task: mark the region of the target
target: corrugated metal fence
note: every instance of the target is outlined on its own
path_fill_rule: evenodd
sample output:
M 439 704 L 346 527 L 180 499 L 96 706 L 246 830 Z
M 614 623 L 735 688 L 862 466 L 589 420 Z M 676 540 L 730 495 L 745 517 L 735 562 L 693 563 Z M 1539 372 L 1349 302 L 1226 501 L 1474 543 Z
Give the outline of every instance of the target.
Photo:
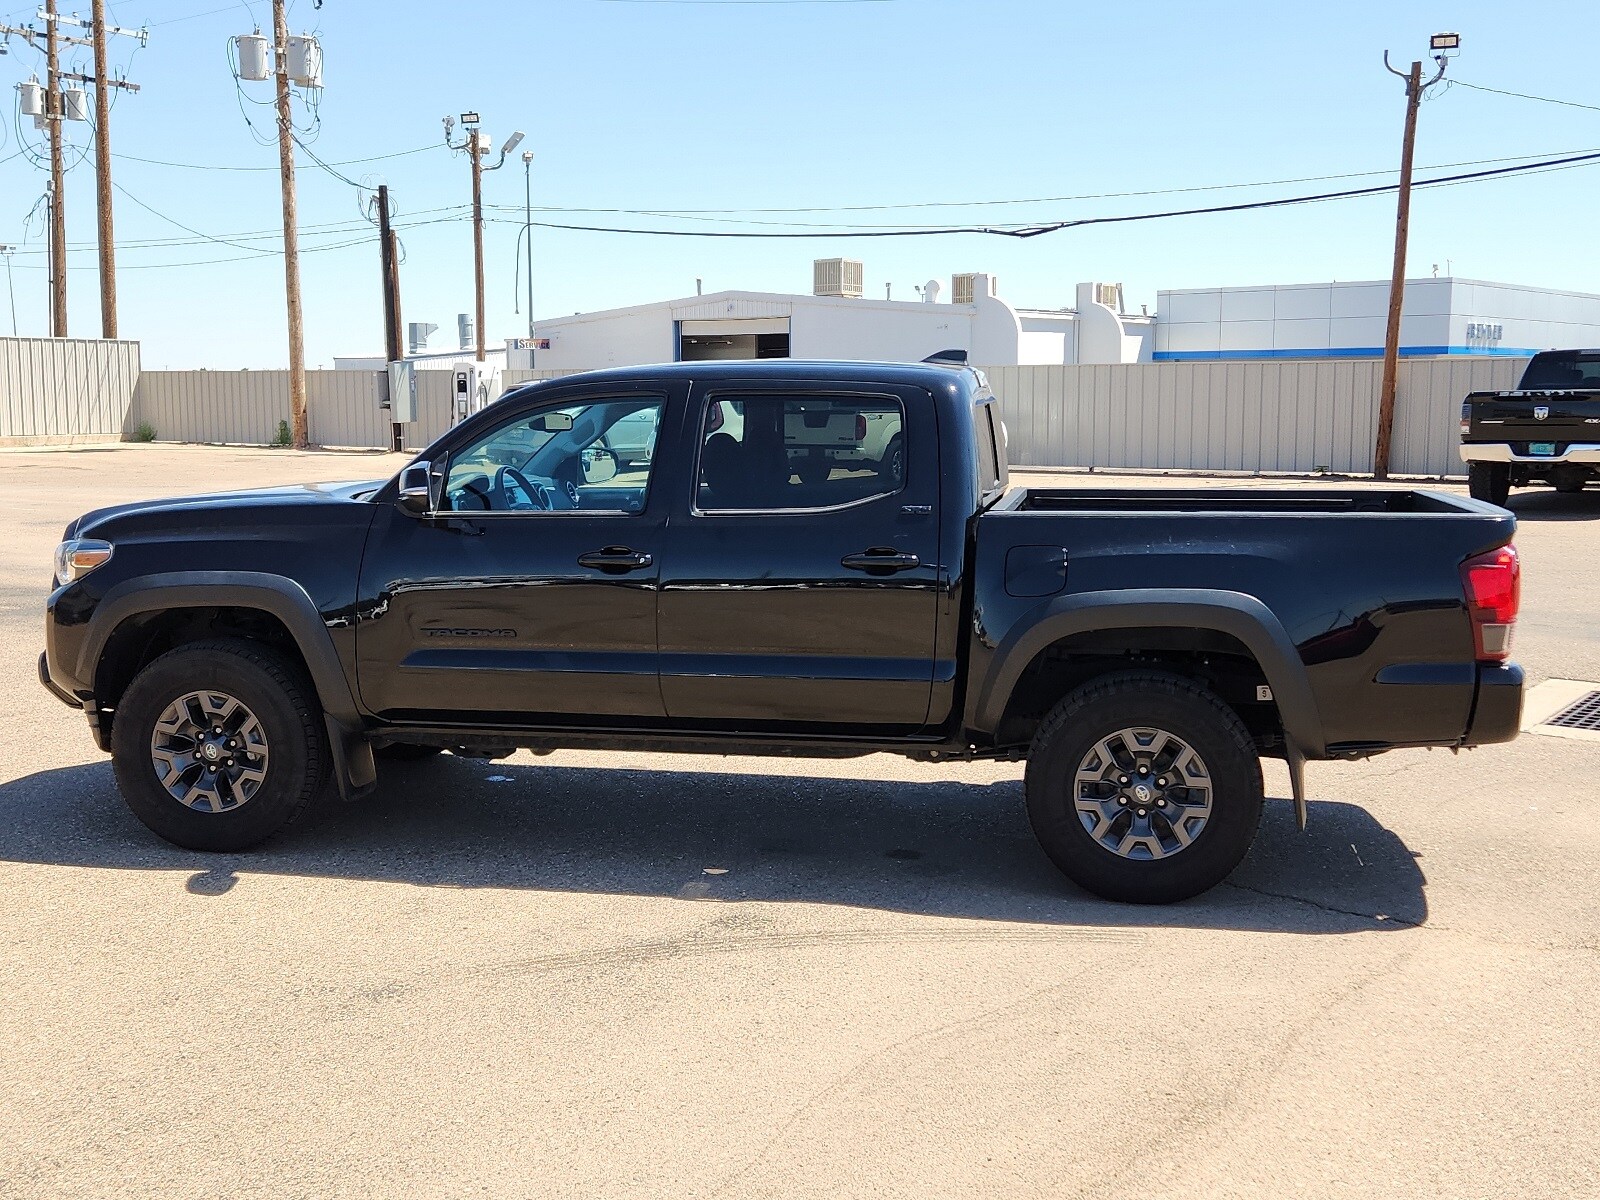
M 987 368 L 985 373 L 1001 401 L 1009 435 L 1009 456 L 1015 466 L 1079 466 L 1266 472 L 1371 471 L 1382 360 L 1351 361 L 1170 363 L 1111 366 L 1030 366 Z M 1460 401 L 1472 390 L 1513 388 L 1525 364 L 1523 359 L 1450 357 L 1403 360 L 1399 370 L 1391 470 L 1400 474 L 1459 475 L 1465 472 L 1456 453 Z
M 0 443 L 118 439 L 133 428 L 129 421 L 139 374 L 139 343 L 132 341 L 0 337 Z
M 1038 366 L 985 368 L 1006 415 L 1012 462 L 1017 465 L 1284 472 L 1371 470 L 1381 366 L 1378 360 L 1349 361 L 1172 363 L 1107 366 Z M 56 438 L 127 433 L 143 421 L 153 427 L 159 440 L 261 444 L 273 442 L 288 414 L 286 371 L 137 372 L 137 344 L 0 338 L 0 437 Z M 1459 400 L 1470 391 L 1513 387 L 1524 364 L 1522 359 L 1449 357 L 1404 360 L 1400 367 L 1392 470 L 1401 474 L 1458 475 L 1463 472 L 1455 451 Z M 328 446 L 387 446 L 390 413 L 379 405 L 386 386 L 382 374 L 368 371 L 314 371 L 307 374 L 311 440 Z M 451 372 L 418 371 L 418 420 L 407 428 L 407 448 L 424 447 L 448 428 Z M 502 386 L 566 373 L 506 371 Z

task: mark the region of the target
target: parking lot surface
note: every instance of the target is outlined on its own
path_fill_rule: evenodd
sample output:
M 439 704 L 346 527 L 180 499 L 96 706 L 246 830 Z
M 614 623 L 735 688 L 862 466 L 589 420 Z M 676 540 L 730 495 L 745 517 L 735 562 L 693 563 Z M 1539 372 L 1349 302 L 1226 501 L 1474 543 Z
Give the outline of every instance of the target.
M 736 1197 L 1591 1197 L 1600 1193 L 1600 1039 L 1593 1033 L 1600 986 L 1600 743 L 1538 735 L 1466 754 L 1399 752 L 1359 764 L 1312 764 L 1310 831 L 1295 830 L 1283 771 L 1268 764 L 1269 808 L 1257 846 L 1231 881 L 1195 901 L 1157 910 L 1115 905 L 1079 893 L 1054 871 L 1030 838 L 1017 765 L 920 766 L 886 756 L 838 762 L 569 752 L 490 763 L 453 758 L 386 767 L 379 795 L 355 804 L 330 803 L 287 836 L 250 855 L 205 856 L 161 843 L 126 811 L 80 717 L 44 693 L 35 676 L 52 550 L 66 521 L 94 506 L 176 492 L 392 474 L 400 458 L 187 447 L 114 446 L 0 456 L 0 974 L 0 1195 Z M 1514 656 L 1539 680 L 1600 680 L 1600 494 L 1515 493 L 1526 582 Z M 1123 476 L 1128 487 L 1193 481 Z

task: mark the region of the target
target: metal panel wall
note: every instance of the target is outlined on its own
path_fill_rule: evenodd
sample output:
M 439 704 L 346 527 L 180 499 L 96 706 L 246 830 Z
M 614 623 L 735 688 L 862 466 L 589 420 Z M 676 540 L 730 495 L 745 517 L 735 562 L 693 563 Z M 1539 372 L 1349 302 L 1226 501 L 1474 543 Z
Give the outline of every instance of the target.
M 137 423 L 130 417 L 139 370 L 139 343 L 132 341 L 0 337 L 0 440 L 66 442 L 87 438 L 101 440 L 120 437 Z
M 1018 466 L 1109 467 L 1232 471 L 1365 473 L 1371 470 L 1382 366 L 1380 360 L 1248 361 L 1062 366 L 1013 366 L 984 368 L 1006 416 L 1011 461 Z M 1400 365 L 1391 469 L 1400 474 L 1464 475 L 1456 450 L 1460 401 L 1471 391 L 1513 387 L 1525 364 L 1523 359 L 1450 357 L 1406 360 Z
M 278 370 L 255 371 L 145 371 L 138 378 L 137 418 L 153 427 L 159 441 L 250 444 L 269 444 L 278 438 L 279 422 L 289 420 L 288 371 Z

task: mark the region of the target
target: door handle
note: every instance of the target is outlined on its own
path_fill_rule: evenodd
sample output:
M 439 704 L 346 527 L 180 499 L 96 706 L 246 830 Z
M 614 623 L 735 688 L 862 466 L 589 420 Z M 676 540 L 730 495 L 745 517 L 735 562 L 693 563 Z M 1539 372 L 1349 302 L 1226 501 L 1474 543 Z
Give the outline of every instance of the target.
M 840 561 L 845 568 L 877 574 L 889 574 L 915 568 L 921 565 L 920 559 L 915 553 L 899 552 L 889 547 L 875 547 L 862 552 L 846 555 Z
M 577 561 L 580 566 L 596 569 L 609 573 L 624 573 L 649 567 L 653 562 L 653 557 L 648 553 L 636 551 L 626 546 L 609 546 L 599 550 L 580 554 Z

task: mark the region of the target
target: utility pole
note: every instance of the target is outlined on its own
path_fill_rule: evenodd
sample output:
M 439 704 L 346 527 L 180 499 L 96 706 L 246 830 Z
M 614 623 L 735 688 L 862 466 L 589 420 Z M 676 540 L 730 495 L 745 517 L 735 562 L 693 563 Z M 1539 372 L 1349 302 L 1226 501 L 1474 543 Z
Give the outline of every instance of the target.
M 276 110 L 278 124 L 287 315 L 291 433 L 292 447 L 303 450 L 309 446 L 297 226 L 294 148 L 288 67 L 288 34 L 285 0 L 273 0 L 273 38 L 275 61 Z
M 51 296 L 53 337 L 66 337 L 68 333 L 65 224 L 64 215 L 64 172 L 62 146 L 62 97 L 60 83 L 56 0 L 46 0 L 47 79 L 46 96 L 46 113 L 50 142 L 51 181 L 52 195 L 51 248 L 52 279 Z
M 96 86 L 96 131 L 98 240 L 101 293 L 102 336 L 109 339 L 117 337 L 114 242 L 112 224 L 111 173 L 109 142 L 109 98 L 112 87 L 137 93 L 138 85 L 108 76 L 106 39 L 112 35 L 135 37 L 144 45 L 148 40 L 148 29 L 131 30 L 105 24 L 103 0 L 94 0 L 92 20 L 85 22 L 76 15 L 60 16 L 55 0 L 48 0 L 41 16 L 46 23 L 47 87 L 39 127 L 48 130 L 51 141 L 52 184 L 58 208 L 62 194 L 61 153 L 62 120 L 84 120 L 86 115 L 80 105 L 66 106 L 61 82 L 68 80 Z M 64 259 L 56 261 L 56 239 L 52 235 L 52 325 L 65 334 L 65 300 L 66 278 Z M 95 71 L 93 75 L 61 71 L 58 53 L 62 45 L 93 48 Z M 0 26 L 0 34 L 19 34 L 37 49 L 40 36 L 36 29 Z M 91 31 L 89 39 L 67 36 L 58 32 L 61 24 Z M 65 222 L 58 222 L 62 252 L 64 257 Z
M 398 280 L 397 237 L 392 228 L 387 184 L 378 187 L 380 246 L 380 256 L 383 290 L 383 308 L 385 328 L 386 363 L 403 361 L 403 346 L 401 332 L 401 313 Z M 403 425 L 392 421 L 391 434 L 391 449 L 398 451 L 403 447 Z
M 532 273 L 531 176 L 531 166 L 534 156 L 531 151 L 526 151 L 521 155 L 525 170 L 525 218 L 524 235 L 526 239 L 526 275 L 528 334 L 531 340 L 534 335 L 534 323 Z M 534 352 L 530 346 L 530 355 Z
M 1430 39 L 1438 69 L 1432 80 L 1422 83 L 1422 61 L 1413 61 L 1408 72 L 1397 71 L 1389 63 L 1387 50 L 1384 56 L 1385 67 L 1390 73 L 1405 79 L 1407 103 L 1397 203 L 1396 229 L 1374 461 L 1374 477 L 1385 481 L 1389 474 L 1396 393 L 1399 341 L 1403 302 L 1415 136 L 1418 111 L 1423 93 L 1443 77 L 1451 51 L 1459 51 L 1460 39 L 1458 34 L 1436 34 Z
M 460 114 L 466 137 L 462 143 L 456 145 L 450 141 L 455 119 L 447 116 L 443 119 L 446 145 L 455 152 L 465 150 L 469 158 L 472 180 L 476 318 L 476 362 L 486 362 L 486 350 L 483 248 L 483 225 L 481 192 L 483 172 L 499 169 L 504 163 L 507 154 L 523 141 L 523 133 L 516 130 L 501 148 L 498 160 L 493 166 L 484 167 L 482 159 L 491 143 L 488 134 L 480 131 L 478 114 L 474 112 Z

